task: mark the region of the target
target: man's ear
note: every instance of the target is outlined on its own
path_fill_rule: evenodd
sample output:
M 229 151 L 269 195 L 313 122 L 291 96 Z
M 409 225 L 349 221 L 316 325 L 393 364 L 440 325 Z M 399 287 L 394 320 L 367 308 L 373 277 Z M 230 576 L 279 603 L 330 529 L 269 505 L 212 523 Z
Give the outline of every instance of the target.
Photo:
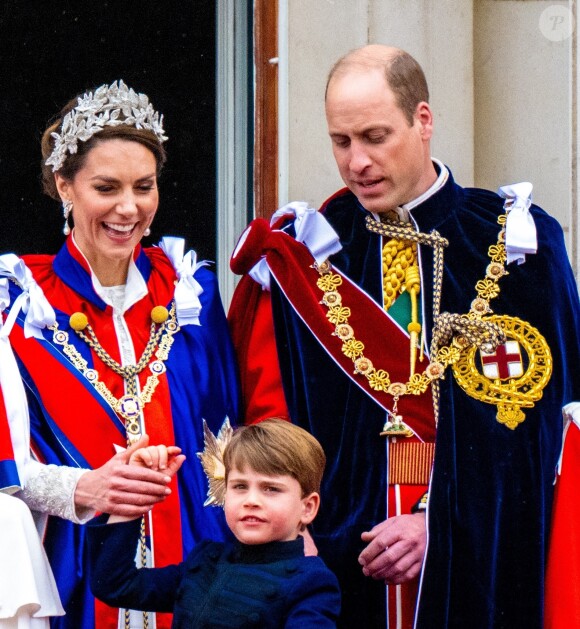
M 433 115 L 428 103 L 422 100 L 417 106 L 415 113 L 415 120 L 420 126 L 420 131 L 422 139 L 428 141 L 431 139 L 433 132 Z
M 313 521 L 317 514 L 320 504 L 320 497 L 317 492 L 313 492 L 302 499 L 302 510 L 301 523 L 305 526 L 309 524 Z

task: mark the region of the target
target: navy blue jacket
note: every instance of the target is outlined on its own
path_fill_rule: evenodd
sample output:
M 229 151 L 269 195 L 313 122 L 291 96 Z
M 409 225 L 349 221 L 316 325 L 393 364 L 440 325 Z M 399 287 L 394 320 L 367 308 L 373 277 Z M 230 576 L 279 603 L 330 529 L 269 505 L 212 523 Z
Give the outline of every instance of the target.
M 340 608 L 340 594 L 336 578 L 318 557 L 305 557 L 303 538 L 288 542 L 273 542 L 261 545 L 232 544 L 207 541 L 201 542 L 181 564 L 155 569 L 137 569 L 133 562 L 140 524 L 139 520 L 114 524 L 93 524 L 88 527 L 91 587 L 95 596 L 110 605 L 142 610 L 174 613 L 173 628 L 227 628 L 258 627 L 262 629 L 330 629 L 335 627 Z

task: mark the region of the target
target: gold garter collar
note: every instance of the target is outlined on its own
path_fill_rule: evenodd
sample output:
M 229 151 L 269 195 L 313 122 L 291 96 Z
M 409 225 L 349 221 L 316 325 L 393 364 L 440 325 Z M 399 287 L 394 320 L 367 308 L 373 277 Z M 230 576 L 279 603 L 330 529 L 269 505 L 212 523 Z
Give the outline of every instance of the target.
M 324 293 L 320 303 L 328 308 L 326 318 L 336 326 L 333 334 L 341 341 L 343 354 L 352 359 L 355 374 L 365 377 L 373 390 L 383 392 L 393 397 L 393 408 L 383 434 L 390 436 L 406 436 L 412 433 L 397 414 L 397 402 L 402 395 L 421 395 L 432 384 L 436 423 L 438 418 L 439 408 L 437 380 L 444 378 L 446 367 L 451 367 L 457 383 L 471 397 L 497 406 L 497 420 L 512 430 L 526 418 L 521 408 L 530 408 L 539 400 L 552 372 L 552 358 L 547 342 L 537 329 L 521 319 L 505 315 L 494 315 L 489 302 L 500 294 L 499 280 L 508 273 L 506 269 L 505 226 L 511 203 L 509 198 L 504 205 L 506 212 L 498 217 L 500 228 L 497 243 L 488 248 L 489 263 L 484 278 L 476 283 L 477 296 L 472 302 L 468 314 L 439 313 L 443 272 L 443 248 L 449 243 L 437 233 L 423 234 L 417 233 L 409 223 L 381 223 L 367 216 L 367 230 L 385 236 L 399 238 L 433 246 L 435 250 L 433 311 L 434 325 L 430 350 L 431 362 L 422 373 L 414 373 L 413 364 L 408 382 L 392 382 L 387 370 L 373 364 L 364 354 L 365 345 L 356 338 L 356 332 L 349 323 L 351 312 L 349 305 L 344 304 L 340 292 L 342 277 L 334 272 L 329 261 L 314 265 L 320 276 L 316 285 Z M 479 350 L 479 362 L 475 357 Z

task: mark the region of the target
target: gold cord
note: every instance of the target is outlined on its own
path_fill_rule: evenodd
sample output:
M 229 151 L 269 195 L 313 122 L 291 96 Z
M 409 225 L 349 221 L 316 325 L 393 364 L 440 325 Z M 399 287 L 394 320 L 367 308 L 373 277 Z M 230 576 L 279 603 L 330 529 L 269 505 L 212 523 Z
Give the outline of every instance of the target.
M 410 377 L 415 373 L 417 344 L 419 332 L 421 332 L 422 327 L 418 320 L 418 308 L 417 297 L 420 291 L 420 275 L 418 265 L 414 264 L 408 268 L 406 272 L 405 287 L 411 298 L 411 321 L 407 327 L 410 337 Z
M 420 274 L 417 259 L 417 243 L 407 240 L 390 239 L 383 247 L 382 253 L 383 277 L 383 307 L 387 312 L 399 296 L 405 291 L 409 293 L 411 304 L 411 321 L 407 327 L 410 334 L 410 377 L 415 373 L 418 338 L 421 327 L 418 318 L 417 296 L 420 291 Z M 423 356 L 421 352 L 421 361 Z
M 405 289 L 405 279 L 407 269 L 413 265 L 416 265 L 416 243 L 392 239 L 387 242 L 383 247 L 382 253 L 383 261 L 383 307 L 387 312 L 398 297 Z

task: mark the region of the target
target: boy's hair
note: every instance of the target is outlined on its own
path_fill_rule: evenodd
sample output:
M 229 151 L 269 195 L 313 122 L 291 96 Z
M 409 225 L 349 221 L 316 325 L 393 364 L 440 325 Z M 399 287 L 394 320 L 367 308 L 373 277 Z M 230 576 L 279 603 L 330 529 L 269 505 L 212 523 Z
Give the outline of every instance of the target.
M 319 492 L 326 459 L 323 449 L 317 440 L 305 430 L 285 420 L 277 418 L 271 418 L 258 423 L 237 428 L 225 450 L 223 457 L 224 461 L 226 481 L 230 470 L 234 468 L 244 472 L 248 467 L 253 471 L 267 475 L 288 475 L 296 479 L 301 487 L 303 497 L 313 492 Z

